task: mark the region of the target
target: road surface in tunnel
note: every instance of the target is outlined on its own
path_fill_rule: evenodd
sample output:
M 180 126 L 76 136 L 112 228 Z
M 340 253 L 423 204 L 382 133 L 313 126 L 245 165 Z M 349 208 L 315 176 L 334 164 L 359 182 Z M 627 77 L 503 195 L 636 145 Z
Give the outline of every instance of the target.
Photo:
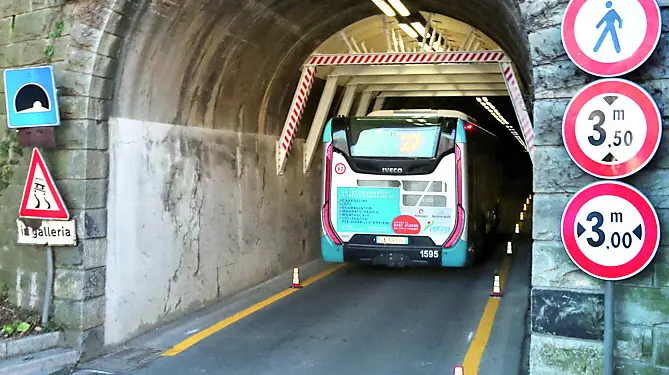
M 494 271 L 500 266 L 503 250 L 499 254 L 481 266 L 463 269 L 389 269 L 350 264 L 315 282 L 206 337 L 192 346 L 172 356 L 155 357 L 151 360 L 114 368 L 111 361 L 103 358 L 80 368 L 101 370 L 115 374 L 369 374 L 451 374 L 454 366 L 462 364 L 474 338 L 485 324 L 482 317 L 492 289 Z M 504 291 L 480 365 L 478 374 L 517 374 L 520 367 L 529 289 L 529 244 L 525 244 L 509 260 L 511 271 L 503 286 Z M 167 350 L 176 342 L 167 344 L 154 339 L 144 341 L 144 345 Z

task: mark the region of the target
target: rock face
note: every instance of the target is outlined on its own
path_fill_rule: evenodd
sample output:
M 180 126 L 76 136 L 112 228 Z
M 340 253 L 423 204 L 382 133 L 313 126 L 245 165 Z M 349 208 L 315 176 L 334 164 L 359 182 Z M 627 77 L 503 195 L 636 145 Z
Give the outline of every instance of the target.
M 535 201 L 533 223 L 533 251 L 531 313 L 531 374 L 600 374 L 602 367 L 603 308 L 603 282 L 584 273 L 566 255 L 560 236 L 560 220 L 568 200 L 578 190 L 597 179 L 584 172 L 572 161 L 563 144 L 561 131 L 562 117 L 569 101 L 583 86 L 598 79 L 582 71 L 568 59 L 561 40 L 560 23 L 568 1 L 533 0 L 519 2 L 528 36 L 534 83 L 533 122 L 537 145 L 534 178 Z M 669 374 L 667 362 L 667 324 L 669 320 L 668 283 L 669 271 L 667 241 L 662 235 L 660 248 L 654 261 L 642 272 L 632 278 L 616 283 L 615 304 L 617 374 Z M 639 84 L 650 93 L 658 105 L 666 128 L 669 114 L 669 100 L 664 93 L 669 83 L 666 61 L 669 51 L 669 10 L 662 8 L 663 34 L 655 51 L 644 65 L 623 77 Z M 660 218 L 662 231 L 669 230 L 667 175 L 667 147 L 665 131 L 657 154 L 643 170 L 623 180 L 639 189 L 651 200 Z

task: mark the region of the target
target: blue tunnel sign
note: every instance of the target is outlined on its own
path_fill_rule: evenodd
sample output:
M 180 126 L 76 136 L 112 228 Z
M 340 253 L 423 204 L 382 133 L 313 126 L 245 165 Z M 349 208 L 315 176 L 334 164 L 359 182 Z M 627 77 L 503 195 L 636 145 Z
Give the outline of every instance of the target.
M 8 69 L 4 71 L 4 83 L 7 111 L 7 122 L 8 128 L 21 128 L 36 127 L 59 126 L 60 122 L 59 110 L 57 101 L 55 80 L 52 66 L 43 66 L 14 69 Z

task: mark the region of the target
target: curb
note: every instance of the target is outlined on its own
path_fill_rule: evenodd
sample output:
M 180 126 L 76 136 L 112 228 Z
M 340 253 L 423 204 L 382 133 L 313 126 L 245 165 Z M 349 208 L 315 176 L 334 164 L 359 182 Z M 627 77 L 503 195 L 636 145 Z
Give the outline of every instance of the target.
M 0 375 L 29 375 L 40 374 L 46 371 L 52 373 L 66 366 L 76 363 L 79 357 L 79 353 L 75 350 L 63 349 L 50 349 L 36 353 L 21 357 L 16 357 L 0 361 Z
M 52 332 L 16 339 L 10 339 L 0 340 L 0 359 L 5 359 L 11 357 L 34 353 L 35 353 L 60 346 L 64 343 L 64 336 L 63 332 Z

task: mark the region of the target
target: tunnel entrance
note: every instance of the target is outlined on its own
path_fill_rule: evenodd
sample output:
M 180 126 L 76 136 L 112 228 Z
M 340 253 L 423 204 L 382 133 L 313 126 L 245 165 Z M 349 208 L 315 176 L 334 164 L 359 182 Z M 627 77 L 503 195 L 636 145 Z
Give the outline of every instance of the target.
M 301 84 L 299 70 L 314 51 L 323 54 L 350 53 L 349 42 L 356 53 L 388 51 L 380 9 L 371 1 L 348 0 L 326 1 L 236 1 L 233 5 L 216 0 L 171 3 L 145 0 L 126 5 L 125 12 L 134 16 L 119 62 L 110 127 L 110 175 L 105 323 L 105 344 L 118 344 L 157 325 L 202 308 L 319 256 L 319 217 L 322 164 L 316 160 L 306 175 L 300 165 L 305 148 L 312 154 L 317 147 L 308 145 L 309 125 L 293 131 L 293 157 L 283 160 L 283 176 L 276 176 L 277 148 L 296 87 Z M 518 138 L 523 138 L 509 96 L 498 61 L 484 71 L 468 66 L 451 82 L 436 82 L 432 71 L 401 76 L 405 81 L 387 81 L 383 86 L 399 85 L 395 90 L 369 90 L 369 103 L 352 100 L 350 106 L 364 110 L 453 105 L 469 108 L 482 119 L 486 130 L 499 134 L 523 156 L 528 170 L 532 167 Z M 415 22 L 431 17 L 436 30 L 445 30 L 428 44 L 440 43 L 441 53 L 481 53 L 493 58 L 497 49 L 517 65 L 515 73 L 523 90 L 530 85 L 527 43 L 521 27 L 518 5 L 512 0 L 490 3 L 485 0 L 453 1 L 403 1 L 410 15 L 397 17 Z M 321 96 L 332 69 L 359 68 L 339 65 L 324 72 L 314 69 L 313 98 Z M 420 85 L 424 92 L 457 91 L 459 96 L 396 95 L 408 92 L 406 85 Z M 376 76 L 347 73 L 359 88 L 376 85 Z M 323 117 L 333 117 L 342 106 L 346 89 L 336 89 L 332 99 L 336 104 Z M 318 99 L 305 106 L 301 122 L 312 123 L 318 111 Z M 405 37 L 402 43 L 395 37 L 400 54 L 423 47 Z M 357 42 L 341 40 L 342 31 Z M 476 82 L 463 82 L 463 77 L 475 77 Z M 399 25 L 389 33 L 405 32 Z M 384 80 L 397 74 L 385 71 Z M 515 135 L 506 125 L 514 126 Z M 469 51 L 453 51 L 461 47 Z
M 369 17 L 347 27 L 325 41 L 305 62 L 277 146 L 277 173 L 282 174 L 298 131 L 302 115 L 307 106 L 313 82 L 316 77 L 326 80 L 307 140 L 303 160 L 303 169 L 305 173 L 309 170 L 317 144 L 339 86 L 345 87 L 336 116 L 347 116 L 355 99 L 358 103 L 355 115 L 362 116 L 368 114 L 370 101 L 375 98 L 374 110 L 381 109 L 387 97 L 475 97 L 500 124 L 504 125 L 526 150 L 532 159 L 534 151 L 534 135 L 514 64 L 493 40 L 471 26 L 443 15 L 423 12 L 409 18 L 410 12 L 399 3 L 404 15 L 399 20 L 395 10 L 402 12 L 382 1 L 376 1 L 377 6 L 387 15 Z M 488 107 L 488 96 L 508 96 L 512 98 L 511 103 L 518 121 L 517 126 L 504 119 L 494 106 Z M 368 51 L 367 44 L 372 48 L 382 48 L 385 52 L 376 53 Z M 346 46 L 349 53 L 339 53 Z

